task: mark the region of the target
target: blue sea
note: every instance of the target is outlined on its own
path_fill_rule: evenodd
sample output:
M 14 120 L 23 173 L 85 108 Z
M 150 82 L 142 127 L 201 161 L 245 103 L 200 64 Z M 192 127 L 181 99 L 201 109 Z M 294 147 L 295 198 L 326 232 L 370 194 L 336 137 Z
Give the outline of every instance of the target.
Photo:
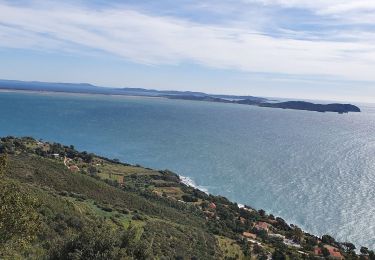
M 359 105 L 364 112 L 340 115 L 335 113 L 323 113 L 265 108 L 242 105 L 137 97 L 127 97 L 92 95 L 10 93 L 1 92 L 0 97 L 0 135 L 27 136 L 74 145 L 80 150 L 85 150 L 134 164 L 161 169 L 169 169 L 192 179 L 201 188 L 211 193 L 224 195 L 236 202 L 263 209 L 301 227 L 305 230 L 316 235 L 329 234 L 340 240 L 375 248 L 375 105 Z

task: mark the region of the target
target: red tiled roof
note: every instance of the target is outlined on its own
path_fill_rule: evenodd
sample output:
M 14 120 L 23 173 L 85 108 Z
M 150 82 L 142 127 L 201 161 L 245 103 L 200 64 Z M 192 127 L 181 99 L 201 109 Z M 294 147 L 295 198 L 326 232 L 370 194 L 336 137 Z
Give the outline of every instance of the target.
M 255 228 L 268 231 L 270 224 L 267 224 L 269 223 L 259 221 L 259 223 L 258 221 L 255 225 Z
M 335 247 L 327 245 L 323 246 L 326 248 L 327 248 L 331 256 L 337 258 L 343 259 L 343 257 L 339 250 Z
M 324 246 L 329 252 L 330 256 L 339 259 L 344 259 L 343 255 L 340 252 L 337 248 L 329 245 L 324 245 Z M 314 250 L 314 254 L 317 255 L 322 255 L 323 253 L 321 248 L 319 247 L 315 247 Z

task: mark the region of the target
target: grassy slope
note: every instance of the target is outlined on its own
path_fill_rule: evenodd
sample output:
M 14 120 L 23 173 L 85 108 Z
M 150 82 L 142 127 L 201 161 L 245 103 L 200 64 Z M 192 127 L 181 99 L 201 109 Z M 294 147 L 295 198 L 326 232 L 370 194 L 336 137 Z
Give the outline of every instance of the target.
M 179 255 L 189 258 L 194 256 L 206 259 L 219 257 L 215 237 L 204 230 L 205 218 L 193 215 L 187 207 L 178 209 L 169 206 L 165 203 L 148 198 L 147 199 L 132 192 L 113 187 L 100 180 L 82 174 L 69 172 L 61 162 L 27 154 L 11 155 L 8 177 L 20 181 L 27 191 L 35 195 L 43 206 L 44 222 L 43 226 L 51 241 L 62 240 L 61 235 L 55 232 L 51 224 L 57 216 L 64 216 L 64 220 L 73 218 L 83 221 L 88 221 L 81 217 L 88 215 L 94 218 L 108 218 L 114 223 L 119 223 L 125 227 L 131 224 L 142 228 L 142 239 L 152 242 L 153 246 L 152 254 L 156 256 L 163 256 L 175 257 Z M 34 247 L 33 251 L 46 253 L 44 248 L 46 245 L 40 244 L 40 247 Z M 136 214 L 142 216 L 140 220 L 132 220 L 132 216 Z M 111 212 L 101 209 L 110 206 Z M 124 210 L 130 214 L 123 214 Z M 134 175 L 134 169 L 130 172 Z M 143 167 L 138 169 L 144 171 Z

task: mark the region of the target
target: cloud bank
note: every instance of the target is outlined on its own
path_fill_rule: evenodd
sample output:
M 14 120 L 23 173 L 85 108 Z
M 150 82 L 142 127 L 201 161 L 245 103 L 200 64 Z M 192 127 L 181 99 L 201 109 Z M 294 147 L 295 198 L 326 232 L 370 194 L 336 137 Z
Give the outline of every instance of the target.
M 224 23 L 202 22 L 176 15 L 164 15 L 143 11 L 133 6 L 116 5 L 91 7 L 86 4 L 62 4 L 56 1 L 45 4 L 38 2 L 30 2 L 26 5 L 15 5 L 5 1 L 0 1 L 0 47 L 30 49 L 56 52 L 101 53 L 113 55 L 136 63 L 155 65 L 178 65 L 184 63 L 191 63 L 214 68 L 237 70 L 246 72 L 328 77 L 352 80 L 375 81 L 373 70 L 375 63 L 375 35 L 371 30 L 330 28 L 327 32 L 279 27 L 271 33 L 258 24 L 249 24 L 248 20 L 237 20 L 233 18 L 232 22 Z M 357 14 L 363 14 L 363 23 L 371 23 L 371 15 L 375 9 L 375 4 L 371 1 L 344 1 L 334 0 L 330 1 L 290 0 L 243 0 L 242 4 L 231 6 L 248 10 L 255 8 L 304 9 L 314 15 L 329 19 L 331 25 L 353 24 L 361 22 Z M 278 24 L 277 17 L 266 17 L 262 14 L 263 23 Z M 209 8 L 210 4 L 204 5 L 204 0 L 201 4 L 202 8 Z M 229 4 L 224 0 L 221 4 Z

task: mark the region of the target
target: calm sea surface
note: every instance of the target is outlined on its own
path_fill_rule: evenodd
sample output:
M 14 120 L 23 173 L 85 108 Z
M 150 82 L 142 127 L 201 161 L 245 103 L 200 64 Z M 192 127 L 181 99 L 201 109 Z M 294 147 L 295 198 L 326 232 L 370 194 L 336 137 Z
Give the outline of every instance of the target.
M 309 232 L 319 235 L 328 233 L 343 241 L 348 241 L 375 248 L 375 105 L 361 105 L 363 112 L 344 115 L 253 107 L 252 106 L 133 97 L 92 96 L 88 95 L 0 93 L 0 135 L 28 136 L 74 145 L 79 149 L 136 164 L 162 169 L 167 168 L 192 179 L 201 187 L 214 194 L 221 194 L 237 202 L 264 209 L 302 227 Z

